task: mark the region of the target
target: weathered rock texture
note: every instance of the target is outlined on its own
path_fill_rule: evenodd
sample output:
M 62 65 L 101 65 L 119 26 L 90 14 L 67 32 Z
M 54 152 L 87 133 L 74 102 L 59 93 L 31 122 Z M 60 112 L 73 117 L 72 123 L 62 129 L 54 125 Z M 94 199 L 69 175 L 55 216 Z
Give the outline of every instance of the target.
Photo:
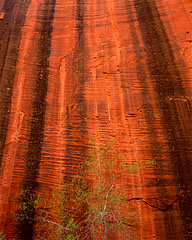
M 155 159 L 157 166 L 134 174 L 130 181 L 123 184 L 131 186 L 132 200 L 136 205 L 140 214 L 141 225 L 137 231 L 141 240 L 175 240 L 192 239 L 191 215 L 192 197 L 191 193 L 192 185 L 192 156 L 192 81 L 191 77 L 192 59 L 192 1 L 188 0 L 80 0 L 0 0 L 0 163 L 0 226 L 10 239 L 14 236 L 14 223 L 9 211 L 15 209 L 16 194 L 27 188 L 31 191 L 45 192 L 58 184 L 63 176 L 69 176 L 76 170 L 78 163 L 83 161 L 87 151 L 87 140 L 97 133 L 97 141 L 102 143 L 112 137 L 117 140 L 119 150 L 126 156 L 128 161 Z M 32 230 L 29 225 L 19 238 L 32 239 Z M 109 239 L 121 239 L 118 234 Z

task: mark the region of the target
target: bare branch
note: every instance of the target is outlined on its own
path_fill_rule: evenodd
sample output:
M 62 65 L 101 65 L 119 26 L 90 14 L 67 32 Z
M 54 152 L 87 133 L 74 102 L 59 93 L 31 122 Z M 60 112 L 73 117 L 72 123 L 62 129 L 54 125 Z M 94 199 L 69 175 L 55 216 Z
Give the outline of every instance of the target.
M 52 222 L 54 221 L 44 219 L 43 221 L 46 222 L 50 223 L 54 225 L 56 225 L 60 228 L 71 232 L 75 233 L 76 237 L 77 240 L 79 240 L 78 236 L 77 231 L 76 231 L 73 229 L 65 227 L 61 225 L 56 222 Z
M 113 182 L 111 186 L 107 192 L 104 206 L 103 211 L 105 211 L 107 206 L 107 202 L 108 200 L 109 194 L 113 188 L 115 184 L 115 178 L 116 178 L 113 173 Z

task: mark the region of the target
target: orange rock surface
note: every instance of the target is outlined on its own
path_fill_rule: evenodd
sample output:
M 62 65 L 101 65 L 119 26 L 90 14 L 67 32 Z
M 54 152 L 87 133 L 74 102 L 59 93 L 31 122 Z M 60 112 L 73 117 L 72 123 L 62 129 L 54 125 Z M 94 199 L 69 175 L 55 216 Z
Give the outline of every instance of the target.
M 192 84 L 191 72 L 192 66 L 192 2 L 188 0 L 90 0 L 7 0 L 0 3 L 0 168 L 0 230 L 6 233 L 9 240 L 14 237 L 15 222 L 9 211 L 16 209 L 17 195 L 24 189 L 45 193 L 57 185 L 62 177 L 73 175 L 80 162 L 83 162 L 88 150 L 88 140 L 97 134 L 97 141 L 103 143 L 112 138 L 117 140 L 118 150 L 126 156 L 127 161 L 144 160 L 156 160 L 156 166 L 134 174 L 124 185 L 130 186 L 133 201 L 138 210 L 142 224 L 137 228 L 140 240 L 192 240 L 192 195 L 191 191 L 192 187 Z M 17 239 L 33 239 L 32 233 L 26 237 L 30 229 Z M 122 239 L 117 233 L 108 239 Z

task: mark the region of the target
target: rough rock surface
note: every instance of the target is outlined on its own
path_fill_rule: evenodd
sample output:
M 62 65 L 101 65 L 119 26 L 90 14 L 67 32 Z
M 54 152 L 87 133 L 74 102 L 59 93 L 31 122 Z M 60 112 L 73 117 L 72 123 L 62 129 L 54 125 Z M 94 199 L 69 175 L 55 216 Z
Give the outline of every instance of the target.
M 154 159 L 157 163 L 155 167 L 134 174 L 127 184 L 131 186 L 132 198 L 140 213 L 140 218 L 143 223 L 139 228 L 138 233 L 141 240 L 192 240 L 192 195 L 191 191 L 192 187 L 192 82 L 191 76 L 192 58 L 192 0 L 186 0 L 70 0 L 0 0 L 0 148 L 0 229 L 7 234 L 10 239 L 14 236 L 14 223 L 9 210 L 14 210 L 16 197 L 22 190 L 28 188 L 32 191 L 45 192 L 58 184 L 61 177 L 73 174 L 79 162 L 83 161 L 87 151 L 87 142 L 96 132 L 98 141 L 102 143 L 112 137 L 117 140 L 118 148 L 129 161 Z M 110 239 L 122 239 L 117 235 L 110 236 Z

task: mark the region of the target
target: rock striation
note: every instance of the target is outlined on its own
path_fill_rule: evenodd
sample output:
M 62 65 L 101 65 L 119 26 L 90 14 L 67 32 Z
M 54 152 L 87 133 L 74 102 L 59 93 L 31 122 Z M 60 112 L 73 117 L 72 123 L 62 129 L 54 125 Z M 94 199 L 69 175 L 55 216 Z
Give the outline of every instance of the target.
M 191 23 L 192 0 L 91 0 L 1 0 L 0 5 L 0 201 L 0 229 L 11 239 L 16 236 L 19 239 L 33 239 L 33 228 L 30 224 L 23 226 L 15 222 L 10 212 L 16 209 L 18 204 L 17 195 L 23 190 L 34 192 L 46 193 L 59 184 L 61 178 L 70 177 L 76 172 L 79 164 L 83 162 L 88 151 L 88 140 L 96 134 L 97 141 L 103 143 L 112 138 L 116 139 L 118 150 L 126 156 L 127 161 L 132 162 L 136 160 L 155 160 L 156 167 L 143 170 L 136 173 L 123 184 L 130 187 L 132 195 L 131 200 L 140 214 L 141 226 L 137 227 L 140 240 L 188 240 L 192 239 L 192 191 L 192 82 L 191 74 L 192 58 L 192 27 Z M 123 239 L 116 233 L 108 239 Z M 17 228 L 22 229 L 19 236 L 14 235 Z

